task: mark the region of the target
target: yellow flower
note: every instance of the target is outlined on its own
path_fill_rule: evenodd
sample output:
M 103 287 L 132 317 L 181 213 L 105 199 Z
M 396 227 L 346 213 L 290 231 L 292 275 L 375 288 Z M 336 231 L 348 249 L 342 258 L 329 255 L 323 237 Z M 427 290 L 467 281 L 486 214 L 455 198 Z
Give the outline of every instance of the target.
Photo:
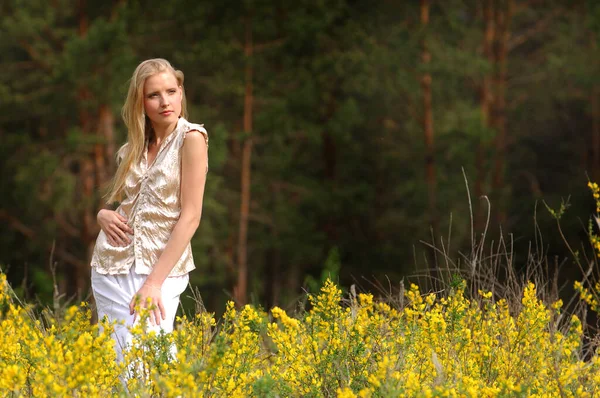
M 125 369 L 136 373 L 128 382 L 131 395 L 139 396 L 259 396 L 267 391 L 277 396 L 321 396 L 334 393 L 341 397 L 408 396 L 561 396 L 599 396 L 600 390 L 600 359 L 597 351 L 581 361 L 583 325 L 578 317 L 572 315 L 567 330 L 555 331 L 556 312 L 563 307 L 560 300 L 548 305 L 538 299 L 535 284 L 526 283 L 520 302 L 499 298 L 493 303 L 491 292 L 479 291 L 480 298 L 470 300 L 463 285 L 445 294 L 421 293 L 419 287 L 413 284 L 406 293 L 409 305 L 399 310 L 391 303 L 375 300 L 371 294 L 359 294 L 357 299 L 344 300 L 341 290 L 328 280 L 319 293 L 310 297 L 311 308 L 306 312 L 295 316 L 276 306 L 268 314 L 249 305 L 236 310 L 233 302 L 227 303 L 223 322 L 217 323 L 213 314 L 203 312 L 191 317 L 180 317 L 174 332 L 168 335 L 146 333 L 141 326 L 133 327 L 134 343 L 126 353 L 125 363 L 116 365 L 110 334 L 119 326 L 102 322 L 102 331 L 90 322 L 91 315 L 87 304 L 67 308 L 62 319 L 44 322 L 32 318 L 27 308 L 6 301 L 0 309 L 0 395 L 5 396 L 105 396 L 125 394 L 118 377 Z M 600 290 L 600 284 L 588 288 L 578 281 L 574 286 L 583 301 L 594 304 Z M 168 355 L 172 343 L 178 348 L 175 356 Z

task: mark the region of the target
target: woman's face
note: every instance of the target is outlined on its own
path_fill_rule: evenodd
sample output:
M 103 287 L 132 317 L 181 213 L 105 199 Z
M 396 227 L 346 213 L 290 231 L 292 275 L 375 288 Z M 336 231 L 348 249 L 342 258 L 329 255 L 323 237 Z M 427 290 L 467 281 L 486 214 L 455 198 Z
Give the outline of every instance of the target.
M 182 99 L 182 89 L 178 84 L 177 80 L 173 74 L 169 72 L 161 72 L 147 78 L 144 85 L 144 106 L 145 112 L 154 126 L 164 126 L 176 123 L 181 113 Z

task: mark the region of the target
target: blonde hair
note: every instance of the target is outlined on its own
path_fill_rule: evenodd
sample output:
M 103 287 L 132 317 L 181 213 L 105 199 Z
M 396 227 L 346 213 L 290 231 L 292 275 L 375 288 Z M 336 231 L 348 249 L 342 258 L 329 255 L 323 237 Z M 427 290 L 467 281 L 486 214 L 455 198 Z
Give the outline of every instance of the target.
M 152 126 L 148 117 L 144 114 L 143 93 L 144 85 L 147 78 L 162 72 L 171 72 L 177 80 L 178 84 L 182 89 L 181 117 L 187 118 L 187 110 L 185 92 L 183 88 L 184 76 L 182 71 L 174 69 L 168 61 L 160 58 L 145 60 L 137 66 L 130 80 L 127 96 L 122 109 L 122 116 L 128 132 L 127 142 L 117 151 L 117 171 L 107 190 L 105 197 L 106 203 L 110 204 L 116 201 L 120 201 L 122 197 L 126 179 L 129 171 L 133 164 L 140 161 L 143 154 L 146 141 L 152 138 L 153 134 Z

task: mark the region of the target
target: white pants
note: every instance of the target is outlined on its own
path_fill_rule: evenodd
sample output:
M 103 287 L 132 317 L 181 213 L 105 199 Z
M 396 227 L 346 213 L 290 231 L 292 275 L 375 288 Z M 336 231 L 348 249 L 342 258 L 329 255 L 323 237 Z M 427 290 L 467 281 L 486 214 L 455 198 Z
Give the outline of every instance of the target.
M 106 316 L 109 322 L 124 321 L 124 325 L 116 325 L 112 336 L 115 342 L 115 348 L 118 362 L 123 361 L 123 350 L 132 343 L 132 336 L 128 329 L 133 325 L 134 315 L 130 315 L 129 304 L 134 296 L 144 283 L 148 275 L 136 274 L 133 265 L 128 274 L 116 275 L 106 275 L 98 273 L 93 267 L 91 273 L 91 283 L 99 320 Z M 166 314 L 165 319 L 161 321 L 160 325 L 154 326 L 148 325 L 147 330 L 154 330 L 158 333 L 161 329 L 166 333 L 172 332 L 175 318 L 179 303 L 179 298 L 188 285 L 190 275 L 186 274 L 182 276 L 168 277 L 162 285 L 162 300 Z M 136 322 L 140 319 L 138 315 Z

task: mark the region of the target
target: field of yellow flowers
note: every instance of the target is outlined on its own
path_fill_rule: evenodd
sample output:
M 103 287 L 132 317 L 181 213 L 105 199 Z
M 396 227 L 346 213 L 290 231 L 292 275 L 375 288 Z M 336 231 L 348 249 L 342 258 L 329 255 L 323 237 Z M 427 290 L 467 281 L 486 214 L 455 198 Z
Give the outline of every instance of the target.
M 414 284 L 405 293 L 404 306 L 389 305 L 366 294 L 343 296 L 339 288 L 328 279 L 318 295 L 309 295 L 310 309 L 293 317 L 277 306 L 266 313 L 251 306 L 235 309 L 231 302 L 219 323 L 212 314 L 206 312 L 179 319 L 177 330 L 169 335 L 145 334 L 141 328 L 135 330 L 136 343 L 122 364 L 115 364 L 109 325 L 102 331 L 90 322 L 91 310 L 84 304 L 68 308 L 62 317 L 34 316 L 30 308 L 16 304 L 4 275 L 0 273 L 0 396 L 124 396 L 128 393 L 135 396 L 229 397 L 248 396 L 271 397 L 362 397 L 431 396 L 503 397 L 526 396 L 589 397 L 600 396 L 600 358 L 597 352 L 583 359 L 581 347 L 583 335 L 581 320 L 572 315 L 563 328 L 558 328 L 562 302 L 546 305 L 536 297 L 536 287 L 531 283 L 526 286 L 517 311 L 503 299 L 495 299 L 490 292 L 481 291 L 475 299 L 466 299 L 464 282 L 458 283 L 443 294 L 422 294 Z

